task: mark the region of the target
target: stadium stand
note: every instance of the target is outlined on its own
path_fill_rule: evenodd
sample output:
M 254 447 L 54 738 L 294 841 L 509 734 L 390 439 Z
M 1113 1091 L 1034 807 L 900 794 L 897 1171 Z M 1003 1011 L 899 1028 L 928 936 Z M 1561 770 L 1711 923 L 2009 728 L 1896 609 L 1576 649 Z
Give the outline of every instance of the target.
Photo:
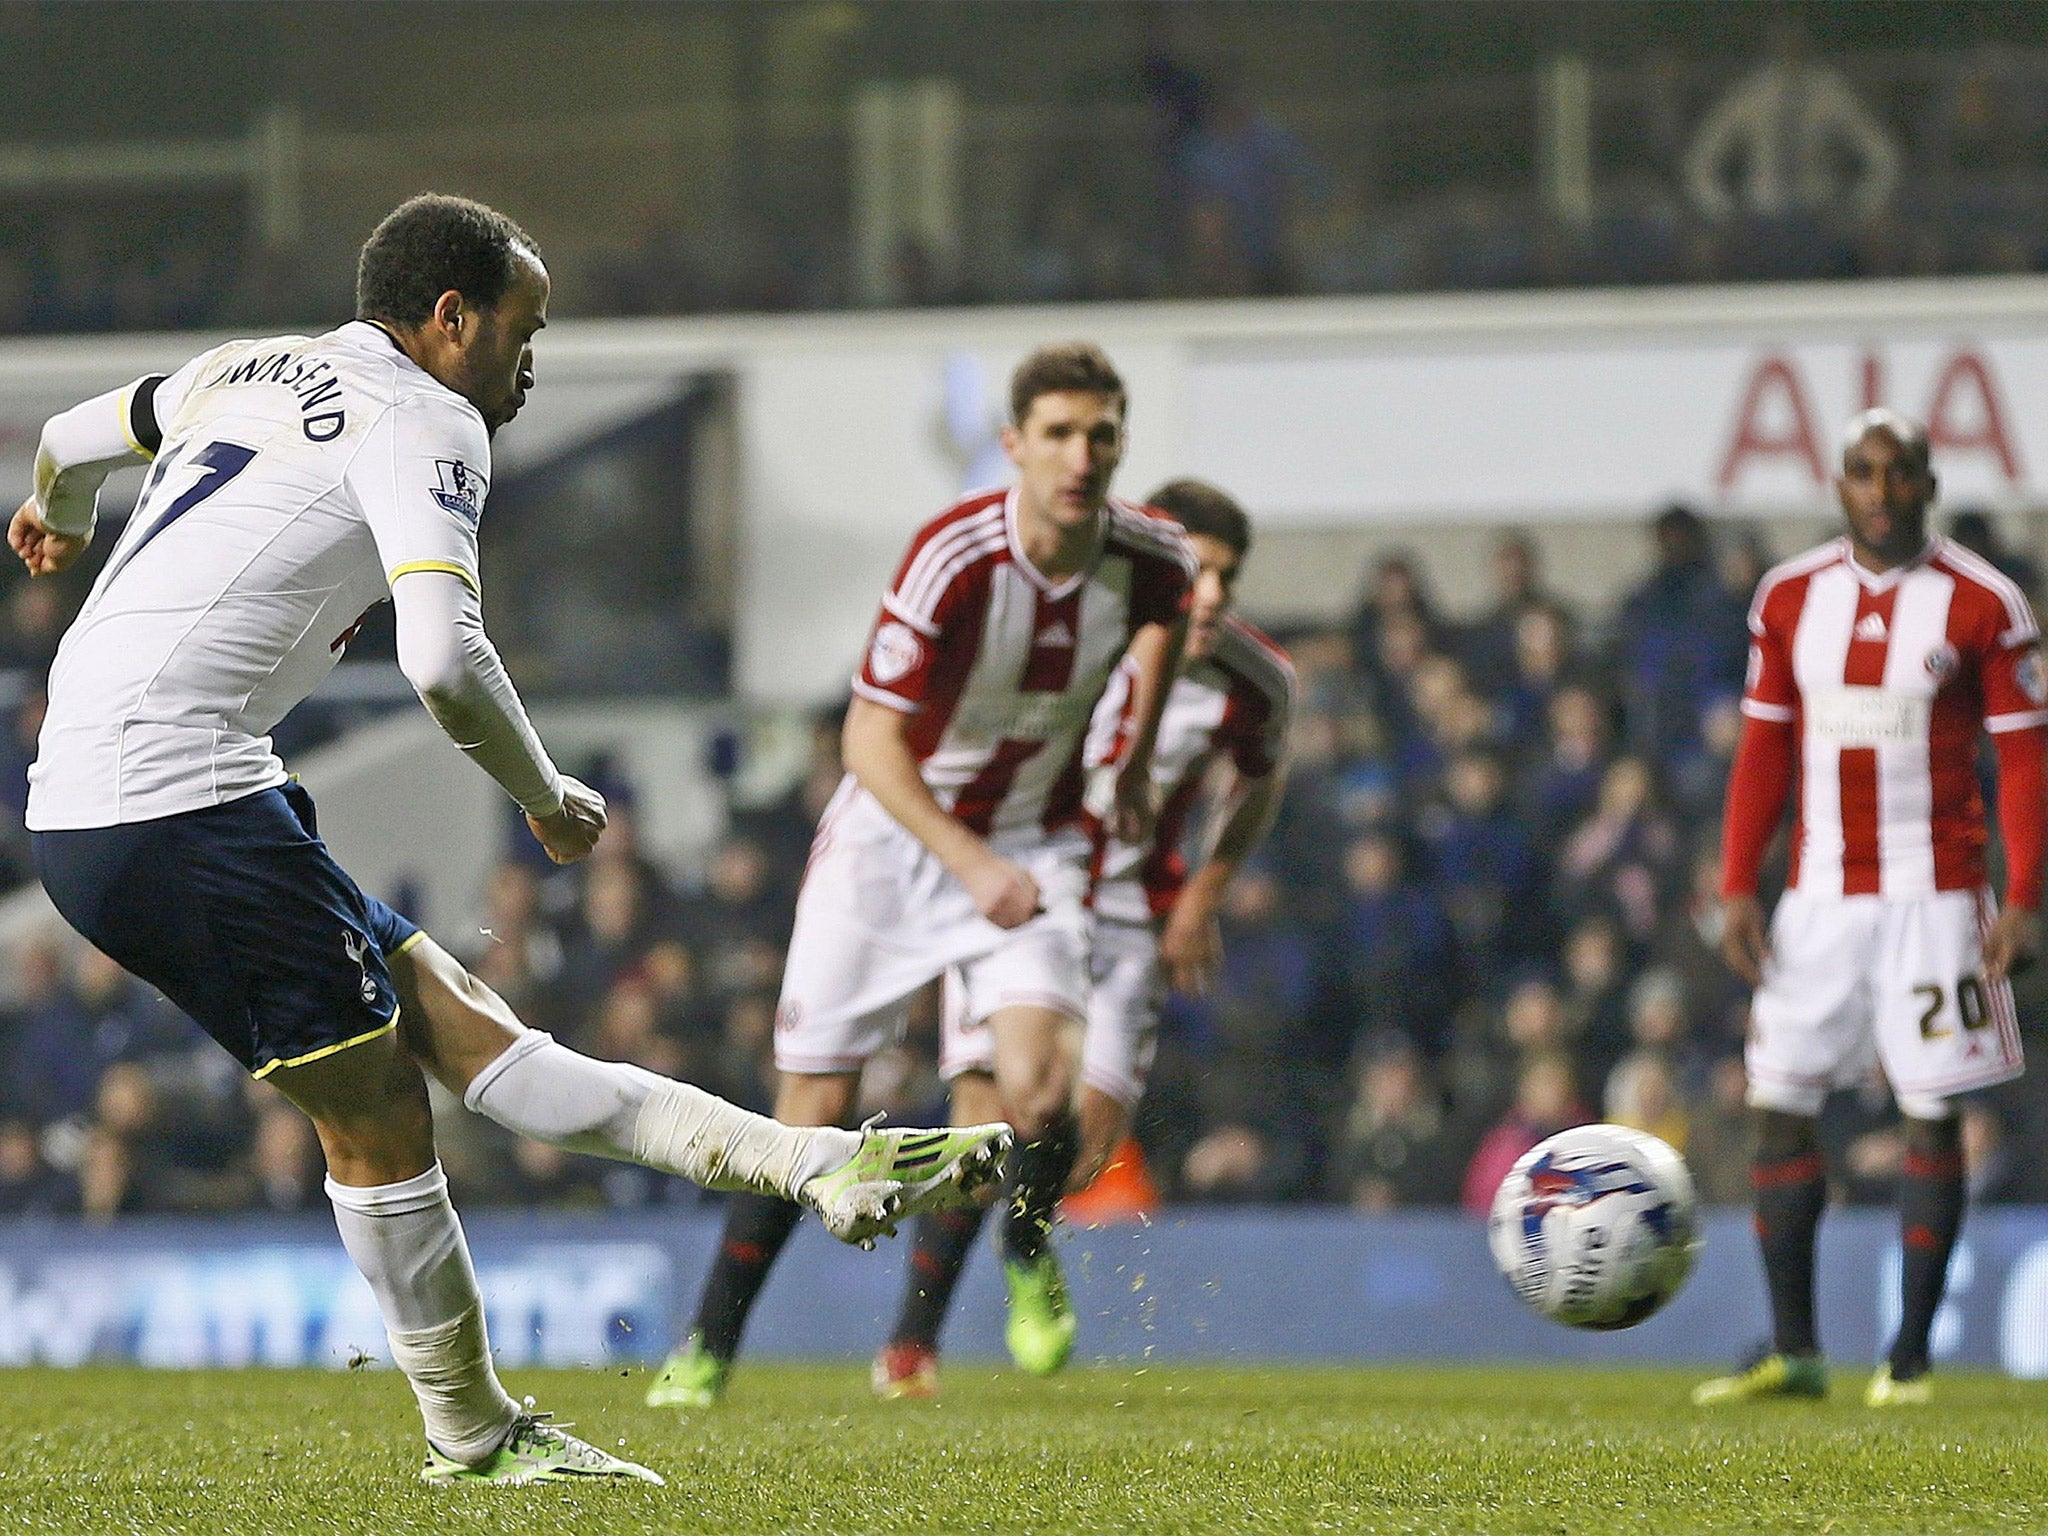
M 215 124 L 209 132 L 142 142 L 96 134 L 44 150 L 46 111 L 0 161 L 0 335 L 261 326 L 324 316 L 346 259 L 305 216 L 313 188 L 345 209 L 371 177 L 414 164 L 519 169 L 537 231 L 558 257 L 561 314 L 615 315 L 1614 285 L 2024 272 L 2048 266 L 2042 166 L 2048 139 L 2048 38 L 2022 8 L 1929 19 L 1908 38 L 1879 11 L 1811 6 L 1808 40 L 1764 6 L 1732 19 L 1712 5 L 1673 4 L 1641 27 L 1610 25 L 1598 6 L 1552 3 L 1466 20 L 1405 6 L 1300 6 L 1284 28 L 1260 24 L 1255 8 L 1211 6 L 1205 23 L 1141 7 L 1106 7 L 1054 40 L 1032 36 L 1022 14 L 982 4 L 974 26 L 881 26 L 855 8 L 792 17 L 680 4 L 649 24 L 701 72 L 686 84 L 557 57 L 516 18 L 502 46 L 546 58 L 556 100 L 534 107 L 546 163 L 523 164 L 537 138 L 482 127 L 441 79 L 409 132 L 331 109 L 207 94 L 220 63 L 266 48 L 342 65 L 350 33 L 282 14 L 251 30 L 200 18 L 176 46 L 214 67 L 140 75 L 131 95 L 180 81 L 180 119 Z M 857 168 L 889 162 L 874 146 L 920 113 L 945 126 L 921 152 L 950 187 L 945 208 L 902 207 Z M 56 78 L 73 57 L 106 73 L 90 24 L 58 14 L 38 24 Z M 624 18 L 582 21 L 590 61 L 641 41 Z M 1086 93 L 1096 154 L 1077 175 L 1067 157 L 1074 92 Z M 1021 46 L 1044 58 L 1045 77 L 1028 85 L 998 64 Z M 654 177 L 623 176 L 625 143 L 657 156 Z M 922 98 L 864 84 L 909 74 L 932 81 Z

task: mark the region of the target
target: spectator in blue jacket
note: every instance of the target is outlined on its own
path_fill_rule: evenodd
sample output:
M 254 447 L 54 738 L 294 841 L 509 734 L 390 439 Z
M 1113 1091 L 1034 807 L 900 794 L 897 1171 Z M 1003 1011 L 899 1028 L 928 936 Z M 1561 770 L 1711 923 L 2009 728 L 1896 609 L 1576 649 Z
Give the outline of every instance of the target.
M 1745 602 L 1725 587 L 1714 563 L 1706 525 L 1691 508 L 1675 503 L 1659 514 L 1652 526 L 1658 561 L 1651 575 L 1624 600 L 1615 628 L 1616 656 L 1625 692 L 1630 740 L 1635 749 L 1663 767 L 1697 746 L 1701 714 L 1714 700 L 1741 693 L 1748 646 Z
M 1355 1034 L 1395 1033 L 1407 1038 L 1430 1058 L 1441 1056 L 1451 1045 L 1456 947 L 1453 925 L 1440 900 L 1428 887 L 1407 877 L 1405 853 L 1396 835 L 1375 829 L 1354 840 L 1345 854 L 1346 894 L 1341 904 L 1336 936 L 1346 1003 Z

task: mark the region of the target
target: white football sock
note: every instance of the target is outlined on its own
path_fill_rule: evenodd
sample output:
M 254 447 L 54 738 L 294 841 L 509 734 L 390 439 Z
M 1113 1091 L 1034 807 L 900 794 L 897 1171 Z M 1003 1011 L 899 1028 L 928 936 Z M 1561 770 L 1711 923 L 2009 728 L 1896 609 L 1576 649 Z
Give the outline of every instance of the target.
M 459 1220 L 448 1197 L 446 1176 L 438 1162 L 426 1172 L 406 1181 L 375 1187 L 342 1186 L 329 1177 L 325 1185 L 344 1245 L 376 1297 L 395 1360 L 414 1390 L 430 1445 L 455 1460 L 471 1466 L 487 1458 L 503 1441 L 519 1410 L 494 1373 L 479 1289 Z
M 577 1152 L 637 1163 L 683 1176 L 710 1189 L 745 1191 L 793 1200 L 811 1178 L 846 1164 L 859 1146 L 859 1134 L 844 1129 L 791 1127 L 733 1105 L 705 1091 L 634 1066 L 597 1060 L 564 1047 L 544 1032 L 528 1030 L 475 1077 L 464 1095 L 465 1105 L 519 1134 Z

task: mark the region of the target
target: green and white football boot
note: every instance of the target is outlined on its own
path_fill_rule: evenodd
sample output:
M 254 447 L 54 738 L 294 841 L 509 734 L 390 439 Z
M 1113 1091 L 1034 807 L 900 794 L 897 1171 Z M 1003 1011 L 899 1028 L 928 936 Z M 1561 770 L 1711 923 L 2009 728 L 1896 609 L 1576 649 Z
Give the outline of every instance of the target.
M 641 1482 L 665 1487 L 665 1480 L 652 1470 L 602 1451 L 550 1422 L 547 1414 L 534 1412 L 529 1397 L 526 1410 L 515 1421 L 504 1443 L 489 1458 L 475 1466 L 466 1466 L 429 1447 L 420 1477 L 427 1484 L 441 1486 L 480 1484 L 512 1487 L 538 1483 L 604 1479 Z
M 828 1230 L 843 1241 L 870 1249 L 878 1236 L 894 1235 L 898 1222 L 921 1212 L 970 1200 L 996 1177 L 1014 1136 L 1006 1123 L 940 1129 L 880 1128 L 871 1123 L 862 1129 L 859 1148 L 844 1166 L 808 1180 L 799 1193 L 799 1202 L 819 1215 Z

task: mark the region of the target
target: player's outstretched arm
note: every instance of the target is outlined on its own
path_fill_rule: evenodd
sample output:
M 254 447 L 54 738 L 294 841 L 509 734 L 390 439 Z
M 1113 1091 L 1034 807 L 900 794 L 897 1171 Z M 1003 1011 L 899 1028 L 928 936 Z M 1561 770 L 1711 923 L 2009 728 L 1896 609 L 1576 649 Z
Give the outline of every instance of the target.
M 1126 652 L 1132 664 L 1129 709 L 1133 725 L 1129 750 L 1118 772 L 1114 830 L 1122 841 L 1139 845 L 1149 840 L 1156 813 L 1151 775 L 1154 752 L 1170 686 L 1179 669 L 1186 636 L 1185 620 L 1169 624 L 1153 622 L 1139 627 Z
M 1018 927 L 1040 911 L 1040 893 L 1031 875 L 1001 855 L 940 806 L 923 780 L 906 736 L 911 715 L 856 695 L 851 704 L 843 732 L 842 749 L 847 768 L 884 809 L 930 851 L 966 887 L 981 914 L 1004 929 Z
M 1218 832 L 1200 867 L 1190 877 L 1169 914 L 1161 935 L 1160 954 L 1172 987 L 1188 995 L 1205 996 L 1220 969 L 1222 953 L 1218 916 L 1224 895 L 1239 869 L 1269 831 L 1285 785 L 1285 763 L 1266 774 L 1255 777 L 1235 772 Z
M 34 464 L 33 493 L 11 517 L 8 544 L 32 577 L 52 574 L 68 567 L 89 544 L 95 528 L 99 490 L 114 470 L 147 462 L 159 437 L 150 403 L 160 379 L 151 378 L 93 397 L 49 419 L 42 429 Z
M 411 397 L 387 410 L 370 428 L 347 471 L 392 588 L 399 666 L 443 731 L 520 805 L 535 836 L 557 863 L 574 862 L 589 853 L 606 823 L 602 797 L 561 775 L 546 752 L 483 626 L 476 537 L 490 474 L 489 437 L 476 410 L 451 398 Z
M 403 573 L 393 583 L 399 666 L 443 731 L 520 804 L 537 839 L 557 863 L 573 862 L 589 854 L 607 822 L 602 796 L 556 771 L 483 627 L 480 602 L 466 575 L 425 568 Z

